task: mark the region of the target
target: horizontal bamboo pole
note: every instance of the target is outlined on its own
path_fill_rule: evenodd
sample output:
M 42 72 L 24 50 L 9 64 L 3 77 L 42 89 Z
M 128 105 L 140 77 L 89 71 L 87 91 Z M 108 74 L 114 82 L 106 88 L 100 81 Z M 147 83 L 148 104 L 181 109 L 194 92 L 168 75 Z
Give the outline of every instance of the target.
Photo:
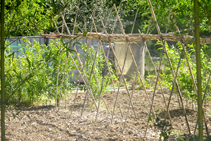
M 102 40 L 114 42 L 124 42 L 126 37 L 129 42 L 136 41 L 140 41 L 140 37 L 139 34 L 125 34 L 125 36 L 122 34 L 111 34 L 105 35 L 107 34 L 98 33 L 88 32 L 86 38 L 91 39 L 98 39 L 100 38 Z M 181 41 L 181 40 L 180 36 L 175 35 L 178 33 L 174 32 L 169 32 L 171 33 L 161 33 L 162 39 L 168 41 L 174 41 L 176 42 Z M 142 38 L 145 40 L 159 40 L 160 38 L 161 37 L 157 34 L 142 34 Z M 193 43 L 194 41 L 194 36 L 187 35 L 183 35 L 184 39 L 184 42 L 188 42 Z M 62 36 L 65 37 L 69 37 L 69 35 L 67 34 L 57 34 L 51 35 L 47 34 L 43 34 L 40 36 L 51 37 L 58 37 Z M 200 42 L 203 44 L 211 44 L 211 38 L 200 38 Z M 71 37 L 78 36 L 80 37 L 77 39 L 84 38 L 83 33 L 79 33 L 76 35 L 71 35 Z

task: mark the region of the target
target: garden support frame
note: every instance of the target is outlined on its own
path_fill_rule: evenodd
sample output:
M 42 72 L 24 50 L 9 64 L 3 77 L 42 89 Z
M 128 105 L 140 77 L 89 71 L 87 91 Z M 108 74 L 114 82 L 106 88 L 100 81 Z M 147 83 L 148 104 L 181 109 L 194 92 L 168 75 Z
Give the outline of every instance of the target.
M 91 15 L 92 24 L 91 29 L 86 35 L 86 37 L 82 37 L 82 33 L 78 33 L 78 39 L 85 38 L 88 48 L 88 52 L 86 55 L 92 56 L 89 45 L 91 39 L 98 39 L 99 41 L 97 50 L 95 53 L 95 60 L 91 59 L 92 68 L 85 68 L 81 61 L 80 57 L 76 53 L 77 60 L 79 61 L 79 65 L 77 69 L 83 79 L 84 83 L 86 83 L 87 91 L 84 102 L 84 106 L 87 99 L 87 95 L 90 94 L 93 101 L 98 100 L 98 105 L 95 101 L 96 112 L 96 116 L 95 121 L 97 121 L 102 95 L 103 95 L 102 88 L 104 80 L 104 73 L 102 82 L 100 82 L 96 76 L 95 71 L 92 70 L 95 64 L 96 54 L 99 49 L 101 49 L 105 60 L 105 65 L 109 69 L 102 72 L 108 71 L 110 77 L 112 76 L 111 72 L 108 66 L 108 57 L 109 51 L 107 56 L 103 48 L 102 41 L 107 41 L 112 52 L 116 61 L 117 68 L 120 70 L 120 74 L 118 90 L 116 90 L 114 85 L 114 81 L 115 80 L 111 79 L 113 88 L 116 96 L 111 114 L 111 122 L 113 121 L 116 105 L 117 103 L 119 106 L 120 112 L 124 123 L 123 128 L 125 127 L 126 120 L 130 113 L 130 106 L 133 110 L 134 117 L 138 118 L 135 105 L 133 103 L 133 95 L 134 91 L 130 92 L 126 81 L 123 72 L 125 65 L 126 58 L 129 50 L 131 57 L 132 61 L 135 67 L 137 73 L 133 82 L 134 84 L 136 80 L 140 80 L 140 84 L 143 88 L 144 93 L 149 102 L 150 107 L 148 115 L 148 120 L 151 114 L 152 109 L 154 114 L 153 102 L 156 96 L 156 91 L 159 87 L 161 90 L 161 92 L 170 122 L 173 127 L 171 116 L 169 110 L 174 87 L 176 86 L 177 91 L 179 95 L 179 99 L 178 103 L 182 102 L 181 103 L 182 109 L 187 127 L 189 135 L 191 135 L 191 131 L 188 119 L 187 114 L 183 100 L 182 94 L 178 80 L 179 67 L 183 54 L 186 61 L 193 85 L 195 91 L 199 92 L 198 88 L 197 88 L 186 52 L 185 43 L 190 40 L 194 40 L 193 36 L 186 35 L 182 35 L 176 23 L 171 7 L 170 6 L 168 17 L 168 25 L 172 15 L 175 26 L 176 30 L 179 34 L 179 36 L 175 36 L 174 33 L 167 33 L 169 26 L 166 27 L 166 33 L 161 33 L 160 28 L 157 21 L 152 4 L 150 0 L 148 0 L 153 20 L 155 21 L 156 27 L 158 34 L 156 35 L 148 34 L 151 23 L 151 19 L 146 34 L 142 34 L 139 29 L 139 34 L 133 34 L 135 23 L 137 16 L 138 10 L 136 11 L 132 27 L 131 34 L 125 34 L 121 20 L 118 14 L 121 8 L 121 2 L 118 11 L 115 5 L 110 10 L 114 9 L 116 14 L 116 19 L 115 17 L 112 33 L 113 33 L 116 26 L 118 19 L 119 24 L 122 34 L 109 34 L 108 33 L 101 17 L 99 17 L 104 30 L 100 34 L 97 30 L 96 25 L 94 19 L 97 6 L 95 5 L 93 15 Z M 131 49 L 131 42 L 137 42 L 142 40 L 143 44 L 143 49 L 145 49 L 148 55 L 153 66 L 154 71 L 156 75 L 156 80 L 152 97 L 150 97 L 147 91 L 144 83 L 140 74 L 138 64 L 135 59 L 133 53 Z M 159 67 L 157 71 L 146 42 L 148 40 L 159 40 L 162 44 L 163 48 L 162 50 L 165 54 L 173 77 L 172 84 L 172 91 L 170 91 L 170 95 L 168 98 L 168 104 L 166 101 L 166 96 L 164 95 L 164 91 L 161 84 L 160 71 L 161 63 L 163 54 L 161 54 Z M 169 55 L 167 51 L 167 46 L 166 41 L 177 41 L 181 42 L 182 49 L 180 53 L 180 58 L 176 70 L 174 70 Z M 118 59 L 113 46 L 112 46 L 111 42 L 125 42 L 127 49 L 124 60 L 123 66 L 121 67 Z M 121 98 L 119 94 L 120 92 L 120 85 L 121 81 L 123 81 L 129 101 L 126 114 L 124 114 L 125 112 L 121 110 Z M 99 99 L 95 99 L 93 95 L 92 91 L 90 87 L 90 83 L 91 77 L 94 77 L 98 88 L 100 92 Z M 72 36 L 61 14 L 64 24 L 67 30 L 68 35 L 61 35 L 67 37 L 75 37 L 73 28 Z M 198 44 L 202 43 L 211 44 L 211 39 L 207 38 L 202 39 L 198 38 Z M 85 73 L 86 69 L 92 69 L 91 75 L 88 82 L 87 77 Z M 148 121 L 145 133 L 145 137 L 147 132 L 148 128 Z M 74 24 L 74 28 L 76 23 L 76 19 L 78 14 L 77 13 Z M 108 104 L 106 107 L 108 111 L 110 105 Z M 83 116 L 84 107 L 82 110 L 81 117 Z M 76 97 L 78 93 L 78 88 L 75 96 Z M 199 106 L 203 103 L 199 102 Z M 77 51 L 75 47 L 74 46 L 74 50 Z M 95 30 L 95 33 L 91 31 Z M 74 62 L 73 58 L 71 57 L 73 62 Z M 74 106 L 75 104 L 75 98 L 74 100 Z M 104 102 L 105 106 L 107 104 Z M 139 55 L 143 55 L 143 53 Z M 79 11 L 79 9 L 76 10 Z M 200 80 L 200 78 L 197 79 Z

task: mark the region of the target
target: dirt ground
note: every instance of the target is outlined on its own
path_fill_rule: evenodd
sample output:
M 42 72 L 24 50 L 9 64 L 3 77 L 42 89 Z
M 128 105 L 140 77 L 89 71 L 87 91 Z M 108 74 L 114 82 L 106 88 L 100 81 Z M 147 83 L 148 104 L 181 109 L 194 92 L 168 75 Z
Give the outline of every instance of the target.
M 111 121 L 112 117 L 111 113 L 115 101 L 116 95 L 113 91 L 103 95 L 103 98 L 109 107 L 107 112 L 106 106 L 102 103 L 101 104 L 97 120 L 95 122 L 96 113 L 96 109 L 90 97 L 86 103 L 85 109 L 82 117 L 80 116 L 85 96 L 85 92 L 79 92 L 75 101 L 75 106 L 73 106 L 73 100 L 75 96 L 75 92 L 70 93 L 67 102 L 67 108 L 65 109 L 63 101 L 59 110 L 50 105 L 25 108 L 20 112 L 16 118 L 14 118 L 11 111 L 7 110 L 6 115 L 6 139 L 10 141 L 71 141 L 75 140 L 80 141 L 97 140 L 95 141 L 103 140 L 107 141 L 124 140 L 149 140 L 147 141 L 159 140 L 159 130 L 156 129 L 151 120 L 149 123 L 149 127 L 147 131 L 146 138 L 144 138 L 150 106 L 145 94 L 143 90 L 139 91 L 135 91 L 132 100 L 133 100 L 133 104 L 137 118 L 134 115 L 134 111 L 130 107 L 129 114 L 126 120 L 126 115 L 129 105 L 129 97 L 126 91 L 124 90 L 119 93 L 119 101 L 123 115 L 123 119 L 120 113 L 119 106 L 117 102 L 112 124 Z M 179 106 L 176 96 L 174 94 L 170 106 L 170 113 L 173 127 L 170 140 L 176 140 L 180 137 L 188 136 L 188 130 L 184 115 L 182 110 Z M 166 110 L 161 93 L 157 90 L 153 105 L 156 115 L 162 119 L 164 119 L 165 112 Z M 191 106 L 186 104 L 186 110 L 192 135 L 194 130 L 197 117 L 197 109 Z M 211 115 L 208 110 L 206 116 L 208 126 L 210 130 L 211 119 Z M 154 91 L 146 90 L 151 100 Z M 164 98 L 168 100 L 169 95 L 167 91 Z M 13 110 L 14 114 L 19 111 Z M 71 109 L 73 110 L 71 115 Z

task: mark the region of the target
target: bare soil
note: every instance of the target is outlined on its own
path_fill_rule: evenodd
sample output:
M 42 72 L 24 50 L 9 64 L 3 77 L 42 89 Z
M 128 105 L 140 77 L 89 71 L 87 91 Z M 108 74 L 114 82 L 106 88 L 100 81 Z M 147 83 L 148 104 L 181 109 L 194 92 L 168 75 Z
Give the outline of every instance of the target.
M 143 90 L 135 91 L 132 98 L 135 111 L 137 118 L 134 115 L 134 111 L 130 108 L 128 116 L 126 120 L 126 114 L 130 103 L 128 95 L 124 89 L 119 95 L 119 102 L 121 106 L 121 110 L 123 114 L 123 119 L 120 113 L 119 104 L 117 103 L 112 123 L 111 124 L 113 106 L 115 101 L 116 95 L 114 92 L 110 92 L 103 95 L 103 98 L 109 107 L 107 112 L 106 106 L 102 103 L 101 104 L 97 120 L 95 122 L 96 114 L 96 109 L 90 97 L 88 97 L 83 115 L 82 117 L 80 116 L 85 96 L 85 92 L 79 92 L 75 100 L 75 105 L 73 105 L 73 100 L 75 96 L 75 92 L 69 94 L 69 98 L 67 101 L 67 108 L 64 107 L 64 101 L 62 101 L 61 106 L 59 110 L 50 105 L 25 108 L 14 118 L 14 117 L 11 111 L 7 109 L 6 114 L 6 139 L 10 141 L 71 141 L 75 140 L 80 141 L 97 140 L 95 141 L 103 140 L 107 141 L 124 140 L 153 140 L 159 140 L 159 130 L 155 128 L 152 121 L 149 122 L 148 128 L 145 139 L 144 136 L 147 125 L 147 120 L 149 115 L 150 105 Z M 180 137 L 184 137 L 188 135 L 188 130 L 183 111 L 179 106 L 177 97 L 174 94 L 171 101 L 170 108 L 170 112 L 173 127 L 170 140 L 176 140 Z M 165 119 L 166 108 L 161 93 L 157 90 L 153 105 L 156 115 L 162 119 Z M 197 117 L 197 109 L 190 104 L 185 104 L 192 135 L 193 133 Z M 210 131 L 211 118 L 209 108 L 207 108 L 206 120 Z M 148 90 L 149 97 L 152 99 L 153 91 Z M 165 100 L 168 101 L 169 94 L 165 93 Z M 13 114 L 19 111 L 13 110 Z M 206 134 L 205 129 L 203 134 Z

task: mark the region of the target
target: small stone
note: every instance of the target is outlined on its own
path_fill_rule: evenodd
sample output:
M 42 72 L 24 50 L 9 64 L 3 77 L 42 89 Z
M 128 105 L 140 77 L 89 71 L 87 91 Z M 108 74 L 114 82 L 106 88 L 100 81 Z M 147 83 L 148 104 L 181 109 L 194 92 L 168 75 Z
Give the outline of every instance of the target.
M 130 130 L 128 132 L 129 135 L 133 134 L 133 132 L 134 131 Z

